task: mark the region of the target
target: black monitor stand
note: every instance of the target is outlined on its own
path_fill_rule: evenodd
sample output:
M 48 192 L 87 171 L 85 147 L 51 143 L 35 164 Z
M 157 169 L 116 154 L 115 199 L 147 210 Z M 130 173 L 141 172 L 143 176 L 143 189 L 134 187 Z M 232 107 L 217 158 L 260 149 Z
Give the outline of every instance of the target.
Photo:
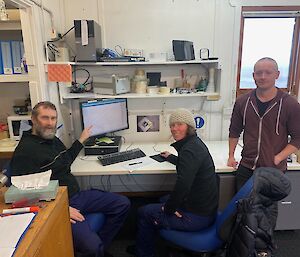
M 118 152 L 120 150 L 121 144 L 122 143 L 121 136 L 109 136 L 109 138 L 114 142 L 110 143 L 100 142 L 96 139 L 99 139 L 99 137 L 92 137 L 85 143 L 84 150 L 85 155 L 104 155 L 106 154 Z

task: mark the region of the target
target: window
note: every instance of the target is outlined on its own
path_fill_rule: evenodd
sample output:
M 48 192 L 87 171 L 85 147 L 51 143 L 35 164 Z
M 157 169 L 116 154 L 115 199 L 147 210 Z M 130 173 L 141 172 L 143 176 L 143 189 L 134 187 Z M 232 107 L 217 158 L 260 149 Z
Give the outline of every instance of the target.
M 299 83 L 300 56 L 299 52 L 300 44 L 299 38 L 300 20 L 300 6 L 298 7 L 243 7 L 242 12 L 239 59 L 237 83 L 237 95 L 243 94 L 256 87 L 252 76 L 253 66 L 257 60 L 263 57 L 270 57 L 276 60 L 278 64 L 280 72 L 280 76 L 276 83 L 276 86 L 295 95 L 298 95 Z

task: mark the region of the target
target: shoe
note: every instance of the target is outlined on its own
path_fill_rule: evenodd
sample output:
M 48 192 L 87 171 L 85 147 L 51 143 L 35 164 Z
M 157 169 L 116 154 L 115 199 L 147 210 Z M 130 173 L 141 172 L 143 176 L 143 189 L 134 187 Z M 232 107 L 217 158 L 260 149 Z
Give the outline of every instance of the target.
M 113 255 L 106 251 L 104 251 L 104 257 L 115 257 Z
M 268 252 L 260 251 L 262 252 L 258 252 L 257 255 L 259 257 L 271 257 L 271 253 L 270 255 Z
M 130 245 L 126 248 L 126 252 L 129 254 L 136 256 L 136 245 Z

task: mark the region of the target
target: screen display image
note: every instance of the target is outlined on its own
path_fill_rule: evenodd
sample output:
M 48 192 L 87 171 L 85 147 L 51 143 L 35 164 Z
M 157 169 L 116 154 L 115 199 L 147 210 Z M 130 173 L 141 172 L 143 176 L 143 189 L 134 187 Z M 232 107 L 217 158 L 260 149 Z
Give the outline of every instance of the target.
M 92 101 L 80 103 L 81 113 L 83 128 L 86 128 L 92 125 L 91 136 L 95 136 L 104 135 L 107 133 L 115 132 L 129 128 L 128 119 L 127 99 L 107 99 L 109 100 Z

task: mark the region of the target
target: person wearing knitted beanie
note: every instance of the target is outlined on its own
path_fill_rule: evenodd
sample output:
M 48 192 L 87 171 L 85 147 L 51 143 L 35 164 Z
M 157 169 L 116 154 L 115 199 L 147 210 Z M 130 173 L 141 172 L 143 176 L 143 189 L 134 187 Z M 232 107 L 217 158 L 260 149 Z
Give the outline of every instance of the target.
M 196 126 L 194 118 L 192 113 L 188 110 L 183 108 L 180 108 L 171 113 L 169 120 L 169 123 L 173 137 L 176 141 L 180 140 L 181 139 L 187 135 L 195 135 L 196 133 Z M 177 134 L 181 131 L 182 134 L 178 137 Z M 179 131 L 175 132 L 176 128 Z M 186 126 L 187 124 L 187 128 L 186 130 Z
M 180 108 L 172 112 L 169 118 L 169 122 L 171 133 L 176 142 L 171 145 L 176 149 L 178 156 L 173 155 L 168 152 L 162 152 L 161 156 L 176 166 L 177 177 L 175 186 L 170 194 L 163 203 L 155 204 L 150 204 L 140 208 L 138 212 L 138 228 L 136 245 L 134 254 L 138 257 L 148 257 L 155 256 L 155 244 L 156 232 L 160 229 L 165 228 L 184 231 L 199 231 L 211 225 L 215 219 L 218 207 L 218 189 L 214 163 L 206 145 L 196 134 L 196 124 L 192 113 L 186 109 Z

